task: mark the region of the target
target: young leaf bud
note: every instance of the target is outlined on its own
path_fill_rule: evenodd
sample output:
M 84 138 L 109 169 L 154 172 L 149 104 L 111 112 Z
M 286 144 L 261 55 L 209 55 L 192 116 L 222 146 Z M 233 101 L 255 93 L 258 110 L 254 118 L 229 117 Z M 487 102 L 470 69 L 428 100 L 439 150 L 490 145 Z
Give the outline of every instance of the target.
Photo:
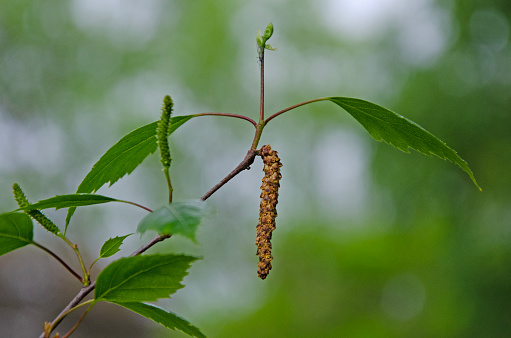
M 256 228 L 257 232 L 256 243 L 257 249 L 256 253 L 259 257 L 258 270 L 258 275 L 261 279 L 265 279 L 272 267 L 271 262 L 273 258 L 271 254 L 272 245 L 271 244 L 272 233 L 276 226 L 275 219 L 277 216 L 276 206 L 278 202 L 278 190 L 280 186 L 279 182 L 281 178 L 280 169 L 282 165 L 276 151 L 272 150 L 270 145 L 266 145 L 261 148 L 261 155 L 264 165 L 263 170 L 265 175 L 262 181 L 259 220 L 258 224 Z
M 274 28 L 272 23 L 270 23 L 266 28 L 263 37 L 266 42 L 273 34 Z
M 258 47 L 262 48 L 263 44 L 263 38 L 262 38 L 260 29 L 258 29 L 257 36 L 256 35 L 256 40 Z

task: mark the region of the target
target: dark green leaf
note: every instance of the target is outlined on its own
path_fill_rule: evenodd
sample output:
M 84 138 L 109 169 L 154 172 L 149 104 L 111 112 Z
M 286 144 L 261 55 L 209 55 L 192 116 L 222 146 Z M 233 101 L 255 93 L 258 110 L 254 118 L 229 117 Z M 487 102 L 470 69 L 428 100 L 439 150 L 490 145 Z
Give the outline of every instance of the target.
M 167 328 L 174 330 L 179 330 L 189 335 L 189 336 L 201 338 L 206 336 L 197 328 L 184 319 L 175 314 L 171 312 L 168 312 L 151 304 L 139 303 L 113 302 L 116 304 L 126 308 L 134 312 L 150 319 L 162 325 Z
M 155 151 L 157 147 L 156 140 L 156 131 L 157 121 L 139 128 L 126 135 L 113 146 L 96 162 L 91 170 L 78 187 L 77 193 L 89 193 L 94 192 L 107 183 L 113 184 L 125 175 L 131 173 L 147 156 Z
M 118 302 L 134 302 L 155 301 L 160 298 L 166 298 L 184 286 L 180 283 L 186 274 L 191 263 L 199 258 L 182 255 L 144 255 L 124 258 L 117 260 L 106 267 L 99 275 L 97 279 L 95 291 L 95 299 L 98 300 Z
M 125 175 L 131 173 L 146 157 L 157 149 L 156 131 L 157 121 L 139 128 L 131 132 L 125 136 L 114 145 L 97 161 L 81 183 L 78 188 L 77 193 L 91 193 L 95 192 L 105 184 L 109 182 L 110 186 L 116 182 Z M 171 125 L 169 129 L 169 135 L 186 122 L 196 116 L 192 115 L 180 116 L 171 118 Z M 72 216 L 76 208 L 73 207 L 69 209 L 66 221 L 66 230 Z
M 180 234 L 189 238 L 195 241 L 195 235 L 198 227 L 203 217 L 209 213 L 208 205 L 204 201 L 198 200 L 188 200 L 190 201 L 177 202 L 166 205 L 157 209 L 142 219 L 138 226 L 137 231 L 141 234 L 148 230 L 153 230 L 161 234 Z
M 331 97 L 326 98 L 344 109 L 358 121 L 369 133 L 372 137 L 378 141 L 384 141 L 405 152 L 409 152 L 409 148 L 416 150 L 428 156 L 435 155 L 445 160 L 446 159 L 461 167 L 470 177 L 475 185 L 481 190 L 475 179 L 474 175 L 466 162 L 452 149 L 436 137 L 415 123 L 381 106 L 360 99 L 341 97 Z
M 106 241 L 103 245 L 100 251 L 100 255 L 99 258 L 104 258 L 112 256 L 118 252 L 120 251 L 120 247 L 123 243 L 124 239 L 133 234 L 128 234 L 128 235 L 111 238 Z
M 67 195 L 60 195 L 33 203 L 19 209 L 17 210 L 39 210 L 51 208 L 59 209 L 63 208 L 83 206 L 106 203 L 109 202 L 122 202 L 122 201 L 112 198 L 100 195 L 92 194 L 69 194 Z
M 147 156 L 155 151 L 157 147 L 156 133 L 157 121 L 134 130 L 125 136 L 113 146 L 96 162 L 91 170 L 79 186 L 76 193 L 89 193 L 94 192 L 107 183 L 113 184 L 125 175 L 131 173 Z M 186 122 L 195 116 L 189 115 L 187 116 L 179 116 L 171 118 L 171 125 L 169 129 L 169 135 Z
M 0 255 L 4 254 L 29 244 L 33 243 L 33 223 L 29 216 L 23 213 L 16 213 L 8 213 L 0 214 Z

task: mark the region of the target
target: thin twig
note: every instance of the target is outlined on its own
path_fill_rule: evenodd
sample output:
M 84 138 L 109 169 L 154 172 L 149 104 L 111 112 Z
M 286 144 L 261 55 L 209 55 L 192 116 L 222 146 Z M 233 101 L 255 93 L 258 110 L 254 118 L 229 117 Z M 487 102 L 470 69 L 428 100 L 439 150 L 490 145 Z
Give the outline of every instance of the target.
M 243 161 L 230 173 L 202 197 L 201 196 L 201 200 L 204 201 L 210 197 L 214 193 L 234 177 L 241 172 L 250 168 L 250 166 L 254 161 L 255 156 L 257 155 L 257 151 L 250 149 Z
M 59 257 L 57 255 L 47 248 L 34 241 L 33 240 L 32 244 L 41 249 L 49 254 L 54 258 L 61 264 L 82 283 L 83 282 L 83 278 L 70 267 Z
M 149 212 L 152 212 L 152 210 L 144 206 L 134 202 L 123 200 L 117 200 L 120 202 L 132 205 L 143 209 Z
M 82 281 L 83 286 L 89 285 L 90 282 L 90 278 L 87 272 L 84 262 L 77 245 L 73 243 L 63 235 L 59 236 L 61 238 L 72 248 L 76 255 L 78 259 L 84 275 Z
M 150 248 L 157 243 L 169 238 L 173 235 L 169 234 L 163 234 L 161 235 L 159 234 L 156 236 L 150 241 L 131 254 L 130 257 L 136 256 L 141 254 Z
M 94 305 L 94 303 L 92 303 L 80 317 L 76 324 L 61 338 L 67 338 L 73 333 L 83 320 L 87 314 L 91 309 Z
M 259 51 L 260 75 L 260 109 L 259 120 L 256 126 L 256 132 L 251 146 L 251 150 L 255 151 L 261 137 L 263 130 L 265 126 L 264 113 L 264 104 L 265 106 L 264 97 L 264 84 L 265 86 L 264 77 L 264 50 L 265 50 L 264 46 L 259 46 L 258 53 Z
M 328 100 L 328 98 L 318 98 L 316 99 L 310 100 L 297 104 L 294 105 L 284 109 L 272 115 L 265 120 L 266 125 L 270 120 L 286 112 L 304 105 L 312 103 L 321 101 Z
M 52 329 L 54 329 L 64 318 L 67 312 L 80 303 L 90 292 L 94 290 L 95 286 L 95 281 L 88 286 L 87 287 L 83 287 L 73 299 L 61 312 L 51 324 Z M 38 337 L 41 338 L 45 338 L 45 334 L 44 332 Z
M 196 117 L 201 116 L 219 116 L 232 117 L 241 119 L 245 120 L 249 122 L 253 125 L 256 126 L 257 124 L 254 120 L 248 117 L 243 115 L 226 113 L 208 112 L 204 112 L 206 113 L 201 113 L 193 115 Z
M 264 46 L 263 46 L 260 51 L 259 62 L 260 60 L 260 114 L 259 123 L 260 123 L 265 120 L 264 119 L 264 50 L 265 50 Z
M 169 167 L 166 167 L 163 169 L 164 171 L 167 183 L 169 194 L 169 204 L 172 203 L 173 193 L 173 188 L 171 182 L 169 170 Z

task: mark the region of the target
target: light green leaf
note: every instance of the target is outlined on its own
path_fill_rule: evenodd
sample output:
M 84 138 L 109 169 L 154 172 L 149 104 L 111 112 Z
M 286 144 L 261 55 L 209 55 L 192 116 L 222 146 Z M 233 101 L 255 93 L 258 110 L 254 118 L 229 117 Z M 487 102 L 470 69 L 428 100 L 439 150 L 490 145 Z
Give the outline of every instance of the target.
M 269 44 L 265 44 L 265 49 L 273 51 L 277 51 L 277 49 L 273 47 Z
M 96 282 L 95 295 L 95 300 L 119 302 L 134 302 L 155 301 L 160 298 L 166 298 L 184 286 L 180 283 L 186 274 L 191 263 L 199 258 L 182 255 L 144 255 L 119 259 L 106 267 L 99 275 Z
M 194 326 L 184 319 L 173 313 L 150 304 L 134 302 L 129 303 L 123 302 L 112 302 L 115 304 L 119 305 L 145 317 L 151 319 L 167 328 L 174 330 L 179 330 L 189 335 L 190 336 L 199 338 L 206 337 L 198 328 Z
M 161 234 L 179 234 L 187 237 L 195 241 L 195 235 L 198 227 L 203 217 L 209 213 L 210 211 L 206 203 L 200 200 L 187 200 L 189 201 L 177 202 L 166 205 L 155 210 L 141 220 L 136 231 L 142 234 L 148 230 L 153 230 Z
M 59 209 L 63 208 L 83 206 L 106 203 L 109 202 L 123 202 L 123 201 L 108 197 L 100 195 L 92 194 L 69 194 L 67 195 L 58 195 L 54 197 L 43 200 L 37 202 L 18 209 L 19 210 L 39 210 L 51 208 Z
M 470 177 L 475 185 L 481 190 L 472 172 L 467 163 L 452 149 L 439 139 L 417 124 L 385 108 L 370 102 L 354 98 L 338 97 L 325 98 L 338 105 L 344 109 L 358 121 L 369 133 L 372 137 L 378 141 L 384 141 L 405 152 L 409 152 L 409 147 L 429 156 L 434 155 L 442 159 L 446 159 L 461 167 Z
M 17 213 L 13 212 L 9 213 L 0 214 L 0 256 L 14 250 L 33 243 L 33 223 L 29 216 L 23 213 Z
M 139 128 L 131 132 L 122 138 L 114 145 L 96 162 L 91 170 L 86 176 L 77 189 L 77 193 L 91 193 L 95 192 L 105 184 L 109 183 L 112 185 L 125 175 L 130 173 L 150 154 L 154 152 L 157 148 L 156 130 L 158 121 L 152 123 Z M 186 122 L 196 115 L 188 115 L 186 116 L 178 116 L 171 118 L 171 125 L 169 129 L 169 135 Z M 77 208 L 73 207 L 69 209 L 66 221 L 66 230 L 72 216 Z
M 133 234 L 129 234 L 124 236 L 120 236 L 108 239 L 103 245 L 100 251 L 100 254 L 99 258 L 105 258 L 113 256 L 115 254 L 120 251 L 120 247 L 123 243 L 124 239 Z

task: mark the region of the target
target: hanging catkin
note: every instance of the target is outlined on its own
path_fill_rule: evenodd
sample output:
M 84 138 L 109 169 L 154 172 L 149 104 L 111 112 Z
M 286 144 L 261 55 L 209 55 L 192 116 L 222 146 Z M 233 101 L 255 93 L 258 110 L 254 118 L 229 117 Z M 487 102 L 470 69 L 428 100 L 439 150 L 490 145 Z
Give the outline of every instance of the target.
M 257 250 L 257 255 L 259 256 L 258 271 L 258 275 L 261 279 L 265 279 L 272 267 L 271 262 L 273 258 L 271 254 L 272 245 L 271 244 L 272 233 L 275 228 L 275 219 L 277 215 L 276 206 L 278 202 L 278 190 L 280 186 L 279 182 L 281 178 L 280 168 L 282 165 L 276 151 L 271 149 L 270 145 L 266 145 L 261 148 L 260 154 L 263 160 L 264 166 L 263 170 L 265 174 L 262 182 L 261 191 L 261 198 L 259 218 L 259 222 L 256 228 L 257 232 L 256 242 Z

